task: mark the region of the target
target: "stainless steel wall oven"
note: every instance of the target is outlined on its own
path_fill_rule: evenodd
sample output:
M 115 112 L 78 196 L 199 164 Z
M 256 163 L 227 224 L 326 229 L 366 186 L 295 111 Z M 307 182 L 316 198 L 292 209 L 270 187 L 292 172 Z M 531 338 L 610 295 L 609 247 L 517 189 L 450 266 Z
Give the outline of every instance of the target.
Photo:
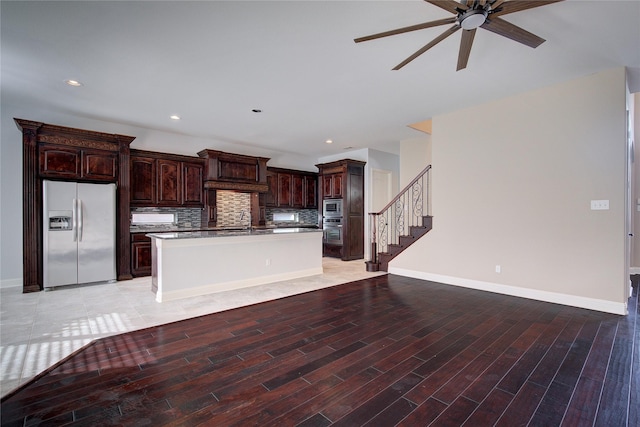
M 342 245 L 343 243 L 343 229 L 342 218 L 324 218 L 323 225 L 323 240 L 325 244 Z

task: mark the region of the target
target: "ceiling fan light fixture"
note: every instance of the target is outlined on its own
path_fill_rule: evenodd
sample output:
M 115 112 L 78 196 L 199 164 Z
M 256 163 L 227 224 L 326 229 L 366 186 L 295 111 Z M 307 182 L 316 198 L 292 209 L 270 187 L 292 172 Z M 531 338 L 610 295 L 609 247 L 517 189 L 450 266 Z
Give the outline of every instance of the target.
M 475 29 L 479 27 L 485 23 L 488 13 L 483 9 L 474 9 L 466 12 L 461 16 L 459 22 L 463 30 L 470 30 Z

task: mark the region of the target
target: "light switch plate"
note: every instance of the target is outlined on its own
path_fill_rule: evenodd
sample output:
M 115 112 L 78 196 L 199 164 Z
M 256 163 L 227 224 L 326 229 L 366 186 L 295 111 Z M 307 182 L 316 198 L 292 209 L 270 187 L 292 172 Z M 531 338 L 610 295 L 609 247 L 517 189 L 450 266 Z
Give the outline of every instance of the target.
M 608 210 L 609 208 L 609 200 L 591 200 L 591 210 Z

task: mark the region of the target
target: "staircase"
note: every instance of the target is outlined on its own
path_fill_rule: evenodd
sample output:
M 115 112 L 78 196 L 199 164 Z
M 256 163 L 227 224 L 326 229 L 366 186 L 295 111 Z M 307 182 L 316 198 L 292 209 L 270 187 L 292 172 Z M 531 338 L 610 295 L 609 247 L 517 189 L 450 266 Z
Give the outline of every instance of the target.
M 388 271 L 388 263 L 399 254 L 432 229 L 433 218 L 430 214 L 430 194 L 429 190 L 431 165 L 429 165 L 413 180 L 390 202 L 379 212 L 369 214 L 371 235 L 371 260 L 366 262 L 366 271 Z

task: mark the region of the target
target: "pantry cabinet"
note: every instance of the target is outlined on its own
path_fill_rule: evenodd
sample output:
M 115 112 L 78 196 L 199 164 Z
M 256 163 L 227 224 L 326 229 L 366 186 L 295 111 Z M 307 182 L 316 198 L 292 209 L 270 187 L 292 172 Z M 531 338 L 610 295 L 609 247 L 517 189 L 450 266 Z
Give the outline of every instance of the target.
M 323 252 L 325 256 L 337 257 L 343 260 L 352 260 L 364 258 L 364 172 L 365 162 L 346 159 L 338 161 L 316 165 L 319 169 L 322 185 L 321 200 L 332 199 L 342 199 L 342 209 L 341 225 L 339 229 L 341 245 L 333 242 L 323 242 Z

